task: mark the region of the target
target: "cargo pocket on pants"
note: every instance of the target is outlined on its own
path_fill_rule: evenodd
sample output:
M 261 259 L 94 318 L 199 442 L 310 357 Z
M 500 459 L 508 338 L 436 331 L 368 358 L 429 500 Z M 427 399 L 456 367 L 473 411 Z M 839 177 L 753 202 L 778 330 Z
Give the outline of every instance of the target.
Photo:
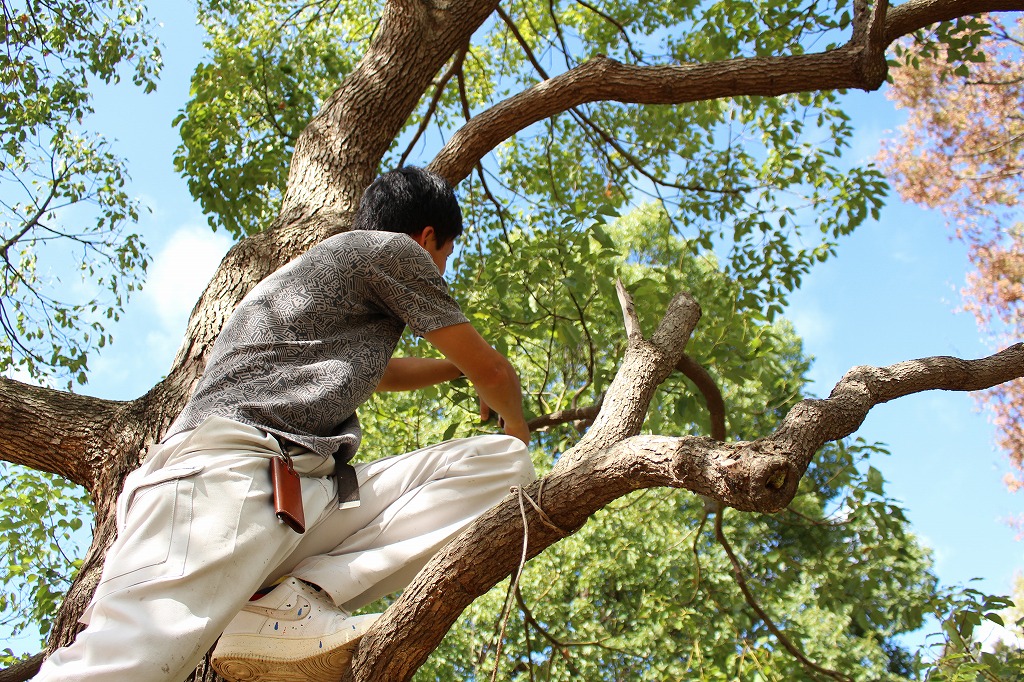
M 151 472 L 136 471 L 126 479 L 125 488 L 116 505 L 118 536 L 108 552 L 102 578 L 93 598 L 94 602 L 102 596 L 148 581 L 177 577 L 183 574 L 189 546 L 193 512 L 194 476 L 204 469 L 202 465 L 165 467 Z

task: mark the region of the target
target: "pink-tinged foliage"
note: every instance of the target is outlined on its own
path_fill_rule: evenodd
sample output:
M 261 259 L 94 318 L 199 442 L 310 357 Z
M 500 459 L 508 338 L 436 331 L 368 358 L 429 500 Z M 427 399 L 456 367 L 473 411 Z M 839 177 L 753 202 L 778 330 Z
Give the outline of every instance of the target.
M 991 36 L 972 52 L 985 61 L 961 61 L 956 43 L 952 49 L 931 41 L 914 43 L 901 56 L 907 65 L 891 69 L 890 99 L 909 112 L 907 123 L 899 129 L 897 137 L 884 143 L 879 159 L 902 199 L 943 211 L 955 236 L 967 243 L 973 268 L 963 289 L 964 307 L 974 313 L 981 328 L 1000 344 L 1024 338 L 1024 129 L 1024 17 L 1009 28 L 989 17 Z M 1011 466 L 1004 479 L 1011 492 L 1024 487 L 1024 382 L 1018 381 L 999 386 L 979 398 L 991 411 L 997 431 L 997 444 L 1009 454 Z

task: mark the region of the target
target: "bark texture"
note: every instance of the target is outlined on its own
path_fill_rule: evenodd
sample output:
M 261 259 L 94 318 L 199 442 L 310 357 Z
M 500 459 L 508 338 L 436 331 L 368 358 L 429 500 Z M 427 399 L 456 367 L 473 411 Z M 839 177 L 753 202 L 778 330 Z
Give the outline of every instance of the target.
M 78 630 L 77 620 L 95 586 L 103 556 L 114 536 L 113 507 L 116 495 L 148 444 L 158 439 L 177 414 L 201 374 L 210 348 L 229 313 L 258 281 L 323 238 L 347 228 L 363 189 L 377 173 L 381 158 L 436 75 L 454 58 L 460 58 L 470 37 L 497 8 L 496 0 L 391 1 L 386 3 L 376 35 L 364 59 L 331 96 L 297 141 L 281 216 L 264 232 L 244 240 L 230 250 L 194 309 L 182 345 L 164 380 L 135 401 L 117 402 L 43 389 L 0 378 L 0 458 L 67 477 L 91 491 L 98 512 L 94 540 L 51 635 L 51 649 L 71 641 Z M 711 439 L 635 436 L 655 386 L 682 361 L 682 351 L 700 313 L 694 302 L 681 294 L 651 338 L 644 338 L 634 317 L 626 315 L 630 344 L 617 378 L 591 428 L 545 480 L 523 491 L 543 507 L 555 526 L 548 526 L 525 504 L 531 556 L 583 525 L 592 513 L 620 495 L 648 486 L 684 487 L 741 509 L 776 510 L 785 505 L 814 452 L 824 442 L 853 432 L 873 405 L 924 389 L 974 390 L 1024 375 L 1020 346 L 980 361 L 930 358 L 887 367 L 853 369 L 827 400 L 804 402 L 790 413 L 773 436 L 750 443 L 725 443 Z M 652 104 L 681 103 L 714 98 L 842 88 L 878 89 L 885 78 L 884 49 L 898 38 L 936 21 L 983 12 L 1024 9 L 1024 0 L 912 0 L 894 8 L 858 3 L 854 34 L 847 45 L 825 53 L 674 66 L 636 67 L 600 57 L 537 84 L 469 120 L 433 161 L 430 167 L 457 183 L 497 144 L 533 123 L 582 103 L 603 100 Z M 406 680 L 435 646 L 463 607 L 516 568 L 523 529 L 517 495 L 492 510 L 432 562 L 368 636 L 355 661 L 353 680 Z M 195 679 L 214 679 L 205 666 L 196 671 Z

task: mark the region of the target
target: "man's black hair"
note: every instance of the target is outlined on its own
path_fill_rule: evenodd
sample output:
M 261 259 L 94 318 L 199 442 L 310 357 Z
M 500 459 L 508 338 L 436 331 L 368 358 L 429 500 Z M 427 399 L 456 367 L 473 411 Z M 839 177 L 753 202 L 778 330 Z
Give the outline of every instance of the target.
M 395 232 L 415 235 L 428 226 L 432 226 L 437 236 L 439 248 L 462 234 L 463 228 L 461 211 L 453 189 L 446 180 L 437 174 L 418 167 L 405 166 L 381 175 L 364 191 L 354 220 L 353 229 Z

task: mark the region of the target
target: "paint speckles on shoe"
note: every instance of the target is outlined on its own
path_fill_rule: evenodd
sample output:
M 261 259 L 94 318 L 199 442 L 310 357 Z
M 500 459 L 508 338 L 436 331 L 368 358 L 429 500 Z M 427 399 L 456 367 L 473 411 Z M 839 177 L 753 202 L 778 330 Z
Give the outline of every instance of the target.
M 275 632 L 277 630 L 279 630 L 279 621 L 277 622 L 275 622 L 274 628 Z

